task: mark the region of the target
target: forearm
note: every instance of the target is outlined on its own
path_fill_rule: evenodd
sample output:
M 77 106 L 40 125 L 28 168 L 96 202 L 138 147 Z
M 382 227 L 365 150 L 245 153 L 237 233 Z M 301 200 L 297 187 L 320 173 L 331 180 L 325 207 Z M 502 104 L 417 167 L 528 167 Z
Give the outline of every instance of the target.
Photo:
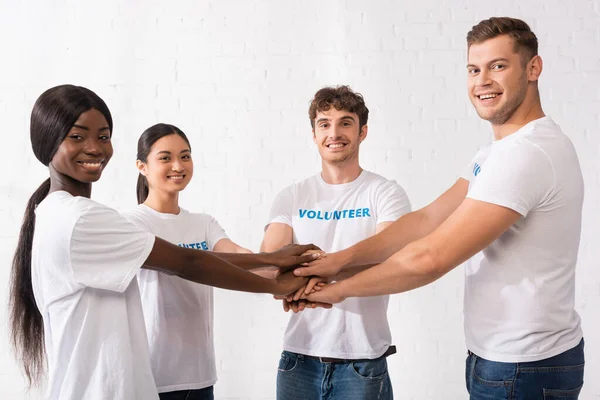
M 410 243 L 424 237 L 433 231 L 436 227 L 421 209 L 403 216 L 396 221 L 381 232 L 338 253 L 343 259 L 343 270 L 352 269 L 363 266 L 371 266 L 383 262 Z
M 398 293 L 410 290 L 429 284 L 444 275 L 442 271 L 437 264 L 431 251 L 425 243 L 412 243 L 382 263 L 359 273 L 340 282 L 338 290 L 346 297 L 363 297 Z
M 250 270 L 258 268 L 268 268 L 273 266 L 270 263 L 270 257 L 268 253 L 258 253 L 254 254 L 248 253 L 231 253 L 209 252 L 215 256 L 232 264 L 242 269 L 246 270 Z
M 198 283 L 225 289 L 259 293 L 275 293 L 277 289 L 277 283 L 246 271 L 224 260 L 209 252 L 180 248 L 157 238 L 155 248 L 146 261 L 144 267 L 165 273 L 175 275 L 181 278 Z
M 350 278 L 350 277 L 354 276 L 359 273 L 380 264 L 369 264 L 367 265 L 363 265 L 353 266 L 345 268 L 339 273 L 334 277 L 334 280 L 338 281 Z

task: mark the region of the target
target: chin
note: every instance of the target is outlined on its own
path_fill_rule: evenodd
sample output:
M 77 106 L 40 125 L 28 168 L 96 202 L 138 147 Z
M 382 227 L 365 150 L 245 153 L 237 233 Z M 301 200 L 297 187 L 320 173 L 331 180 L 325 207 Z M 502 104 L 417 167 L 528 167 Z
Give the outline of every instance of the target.
M 85 177 L 81 177 L 73 178 L 76 180 L 83 183 L 94 183 L 98 181 L 100 179 L 101 175 L 97 175 L 99 176 L 89 177 L 90 176 Z

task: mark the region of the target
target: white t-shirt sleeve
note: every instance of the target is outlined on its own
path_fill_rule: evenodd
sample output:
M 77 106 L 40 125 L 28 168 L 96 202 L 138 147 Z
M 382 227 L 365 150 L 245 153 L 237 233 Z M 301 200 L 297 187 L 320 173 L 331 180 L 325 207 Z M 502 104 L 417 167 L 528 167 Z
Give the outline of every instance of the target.
M 411 206 L 409 198 L 403 188 L 394 181 L 387 181 L 379 190 L 377 201 L 377 224 L 394 221 L 401 217 L 403 215 L 411 212 Z
M 272 223 L 283 223 L 292 226 L 292 215 L 294 203 L 292 191 L 292 187 L 288 187 L 280 192 L 275 199 L 271 208 L 268 222 L 266 226 Z
M 206 239 L 208 243 L 208 249 L 213 250 L 216 243 L 223 239 L 227 239 L 228 237 L 225 231 L 220 225 L 216 219 L 211 216 L 207 217 L 209 218 L 206 230 Z
M 530 143 L 519 142 L 511 146 L 507 146 L 500 151 L 495 151 L 488 157 L 477 176 L 476 181 L 471 184 L 467 197 L 509 208 L 524 216 L 530 211 L 545 201 L 555 188 L 555 175 L 553 166 L 548 157 L 540 148 Z
M 81 285 L 95 288 L 120 292 L 124 292 L 141 267 L 153 248 L 155 236 L 138 228 L 115 210 L 101 206 L 93 206 L 79 218 L 73 229 L 70 244 L 70 262 L 75 281 Z
M 469 162 L 469 163 L 463 170 L 459 177 L 464 179 L 470 182 L 475 172 L 475 168 L 477 156 L 476 157 Z

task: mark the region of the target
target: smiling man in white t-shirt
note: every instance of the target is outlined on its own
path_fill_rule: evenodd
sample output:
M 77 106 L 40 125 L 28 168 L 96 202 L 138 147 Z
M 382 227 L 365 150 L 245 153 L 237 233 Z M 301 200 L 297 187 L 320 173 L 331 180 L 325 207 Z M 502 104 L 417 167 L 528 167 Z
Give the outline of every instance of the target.
M 262 246 L 262 251 L 271 251 L 291 243 L 313 243 L 326 252 L 339 251 L 381 231 L 393 221 L 410 211 L 410 203 L 403 189 L 396 183 L 361 168 L 359 164 L 359 147 L 367 135 L 368 110 L 361 95 L 344 86 L 320 89 L 315 95 L 308 110 L 314 139 L 322 160 L 322 172 L 283 189 L 274 201 Z M 392 399 L 392 389 L 387 370 L 386 357 L 394 352 L 387 317 L 388 296 L 376 296 L 358 299 L 349 299 L 330 309 L 315 308 L 292 315 L 284 339 L 284 350 L 280 359 L 277 383 L 277 400 L 333 399 L 346 400 Z M 344 276 L 335 276 L 337 281 Z
M 334 303 L 353 296 L 373 296 L 407 291 L 430 283 L 479 252 L 480 256 L 467 265 L 464 306 L 466 343 L 469 350 L 466 369 L 467 386 L 471 399 L 576 399 L 583 385 L 584 355 L 580 318 L 574 308 L 575 273 L 582 219 L 583 183 L 579 162 L 573 145 L 557 124 L 543 113 L 538 90 L 538 79 L 542 71 L 542 61 L 537 52 L 537 38 L 524 21 L 510 18 L 492 18 L 481 22 L 468 33 L 468 89 L 470 99 L 480 117 L 491 122 L 495 140 L 477 154 L 462 177 L 449 189 L 430 205 L 400 218 L 383 232 L 344 251 L 332 254 L 308 267 L 295 271 L 299 275 L 331 276 L 356 265 L 383 263 L 338 283 L 330 285 L 308 297 L 313 301 Z

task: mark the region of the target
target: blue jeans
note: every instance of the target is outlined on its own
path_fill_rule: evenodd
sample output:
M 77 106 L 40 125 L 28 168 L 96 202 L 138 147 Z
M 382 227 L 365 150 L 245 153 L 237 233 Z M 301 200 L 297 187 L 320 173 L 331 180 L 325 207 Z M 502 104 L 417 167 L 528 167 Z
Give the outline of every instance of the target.
M 393 396 L 391 382 L 388 374 L 386 357 L 382 357 L 372 360 L 341 363 L 324 363 L 318 360 L 305 357 L 304 355 L 283 351 L 280 359 L 277 380 L 277 400 L 392 400 Z
M 213 386 L 204 388 L 192 390 L 185 390 L 159 393 L 160 400 L 214 400 Z
M 584 367 L 584 343 L 583 338 L 577 346 L 554 357 L 534 362 L 514 363 L 505 363 L 486 360 L 470 352 L 466 362 L 466 384 L 471 400 L 491 399 L 496 400 L 552 400 L 556 399 L 565 400 L 577 400 L 583 383 Z

